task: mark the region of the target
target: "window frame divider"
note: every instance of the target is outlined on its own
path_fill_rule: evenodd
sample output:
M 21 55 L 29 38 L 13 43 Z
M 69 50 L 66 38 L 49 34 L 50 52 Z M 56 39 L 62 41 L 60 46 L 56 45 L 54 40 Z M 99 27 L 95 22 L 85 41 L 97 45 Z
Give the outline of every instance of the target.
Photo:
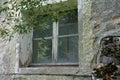
M 57 60 L 58 47 L 58 22 L 53 22 L 53 34 L 52 47 L 52 59 L 54 64 L 56 64 L 58 59 Z

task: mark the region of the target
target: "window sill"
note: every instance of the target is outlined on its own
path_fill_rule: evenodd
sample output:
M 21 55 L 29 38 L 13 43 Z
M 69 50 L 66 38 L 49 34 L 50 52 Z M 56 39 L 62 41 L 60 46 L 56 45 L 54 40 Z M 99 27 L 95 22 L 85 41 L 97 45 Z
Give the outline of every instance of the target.
M 23 68 L 19 68 L 19 70 L 18 74 L 25 74 L 38 75 L 77 75 L 78 70 L 79 72 L 79 67 L 65 67 L 61 66 L 63 67 L 59 66 L 57 67 L 29 67 Z
M 38 64 L 32 63 L 34 64 L 30 64 L 29 67 L 60 67 L 58 66 L 63 67 L 78 67 L 80 65 L 77 63 L 46 63 L 48 64 L 42 63 L 44 64 L 40 63 L 42 64 Z

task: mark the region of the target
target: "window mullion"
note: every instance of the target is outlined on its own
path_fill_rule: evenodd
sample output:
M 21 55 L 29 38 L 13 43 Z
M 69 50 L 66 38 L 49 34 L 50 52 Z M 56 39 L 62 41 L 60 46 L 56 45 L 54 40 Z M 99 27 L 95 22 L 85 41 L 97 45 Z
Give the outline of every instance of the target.
M 56 63 L 57 62 L 57 58 L 58 46 L 57 48 L 58 44 L 58 22 L 53 22 L 53 36 L 52 45 L 53 43 L 52 50 L 52 57 L 53 63 Z

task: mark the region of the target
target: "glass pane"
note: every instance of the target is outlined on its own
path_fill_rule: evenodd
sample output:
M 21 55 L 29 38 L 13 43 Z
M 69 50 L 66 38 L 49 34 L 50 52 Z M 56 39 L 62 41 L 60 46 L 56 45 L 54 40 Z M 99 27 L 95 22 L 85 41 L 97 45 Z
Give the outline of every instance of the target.
M 66 13 L 67 15 L 59 21 L 59 35 L 63 35 L 76 34 L 78 33 L 78 20 L 77 16 L 78 18 L 77 13 L 77 9 L 73 10 L 66 11 Z
M 33 33 L 34 38 L 42 38 L 52 36 L 52 25 L 50 25 L 50 27 L 45 28 L 41 31 L 37 30 L 34 30 Z
M 52 20 L 48 18 L 44 17 L 43 16 L 42 21 L 40 20 L 42 23 L 38 23 L 38 25 L 39 26 L 40 28 L 39 30 L 38 28 L 33 30 L 33 37 L 36 38 L 42 38 L 52 36 Z M 41 26 L 40 27 L 39 25 L 43 25 Z M 37 26 L 37 25 L 36 25 L 36 26 Z
M 72 37 L 59 38 L 58 47 L 58 62 L 63 63 L 67 63 L 65 62 L 72 63 L 78 62 L 78 37 L 76 36 Z
M 39 40 L 34 40 L 33 43 L 33 61 L 32 59 L 33 63 L 51 63 L 52 61 L 52 40 L 48 39 L 50 40 L 41 40 L 37 41 Z
M 78 33 L 78 27 L 77 23 L 71 23 L 69 24 L 61 25 L 59 28 L 59 35 L 63 35 L 76 34 Z

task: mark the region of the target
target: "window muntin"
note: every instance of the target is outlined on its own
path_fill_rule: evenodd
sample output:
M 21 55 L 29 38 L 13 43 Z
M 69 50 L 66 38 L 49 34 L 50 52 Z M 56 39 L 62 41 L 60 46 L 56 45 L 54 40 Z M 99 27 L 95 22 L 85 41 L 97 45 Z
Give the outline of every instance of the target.
M 32 63 L 47 64 L 51 64 L 55 65 L 63 63 L 64 64 L 78 63 L 78 30 L 77 11 L 76 9 L 74 10 L 70 10 L 66 12 L 69 12 L 71 14 L 73 12 L 72 16 L 68 14 L 68 15 L 56 22 L 50 23 L 48 28 L 46 28 L 43 32 L 45 33 L 41 33 L 38 31 L 34 31 L 33 34 L 34 38 L 33 36 L 33 54 Z M 39 45 L 41 42 L 42 46 L 40 48 L 39 46 L 41 45 Z M 42 55 L 43 53 L 44 55 L 44 56 Z

